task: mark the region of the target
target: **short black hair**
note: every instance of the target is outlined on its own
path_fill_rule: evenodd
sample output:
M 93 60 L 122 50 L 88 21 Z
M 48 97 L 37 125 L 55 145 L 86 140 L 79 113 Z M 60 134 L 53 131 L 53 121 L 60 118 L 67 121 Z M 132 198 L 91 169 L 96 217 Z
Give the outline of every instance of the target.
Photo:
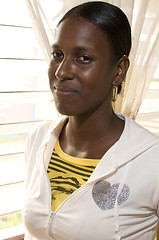
M 128 20 L 124 12 L 119 8 L 118 7 L 108 3 L 100 1 L 94 1 L 92 2 L 87 2 L 80 5 L 76 6 L 68 11 L 62 18 L 58 24 L 58 25 L 66 19 L 68 18 L 79 17 L 77 16 L 82 17 L 88 20 L 93 24 L 100 28 L 107 37 L 117 59 L 119 59 L 124 55 L 128 56 L 131 48 L 131 28 Z

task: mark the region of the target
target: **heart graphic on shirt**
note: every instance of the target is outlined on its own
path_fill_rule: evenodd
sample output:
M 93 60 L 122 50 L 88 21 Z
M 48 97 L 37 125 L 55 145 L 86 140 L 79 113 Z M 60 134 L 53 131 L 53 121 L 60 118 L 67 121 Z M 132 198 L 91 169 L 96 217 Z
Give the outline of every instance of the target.
M 100 208 L 103 210 L 111 209 L 114 208 L 115 203 L 116 201 L 118 190 L 120 184 L 118 183 L 116 183 L 111 186 L 111 185 L 109 182 L 105 181 L 99 181 L 93 186 L 92 193 L 93 198 L 95 202 L 98 206 Z M 119 195 L 117 200 L 117 204 L 120 205 L 125 202 L 126 202 L 130 194 L 130 192 L 129 188 L 125 183 Z

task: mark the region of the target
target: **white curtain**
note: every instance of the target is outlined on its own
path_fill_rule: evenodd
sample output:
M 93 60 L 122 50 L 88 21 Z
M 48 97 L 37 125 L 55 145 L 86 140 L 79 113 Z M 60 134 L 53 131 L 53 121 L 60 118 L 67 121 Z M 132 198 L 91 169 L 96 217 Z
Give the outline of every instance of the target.
M 151 80 L 153 79 L 154 73 L 159 62 L 159 16 L 158 12 L 159 8 L 159 0 L 109 0 L 108 2 L 120 7 L 126 14 L 132 27 L 132 48 L 130 56 L 130 60 L 131 64 L 125 82 L 122 87 L 122 91 L 113 107 L 116 112 L 121 112 L 126 114 L 131 118 L 135 119 Z M 36 36 L 43 51 L 45 58 L 49 62 L 51 51 L 51 46 L 54 36 L 53 32 L 58 21 L 66 11 L 74 6 L 89 1 L 83 0 L 26 0 L 28 8 L 32 18 Z
M 137 114 L 142 102 L 150 83 L 153 78 L 154 73 L 157 67 L 159 60 L 159 41 L 158 37 L 159 33 L 159 16 L 158 12 L 159 8 L 159 0 L 143 0 L 145 1 L 135 0 L 134 3 L 134 7 L 132 23 L 132 50 L 130 56 L 131 65 L 127 76 L 123 92 L 120 99 L 120 103 L 117 102 L 117 110 L 126 113 L 130 118 L 135 118 Z

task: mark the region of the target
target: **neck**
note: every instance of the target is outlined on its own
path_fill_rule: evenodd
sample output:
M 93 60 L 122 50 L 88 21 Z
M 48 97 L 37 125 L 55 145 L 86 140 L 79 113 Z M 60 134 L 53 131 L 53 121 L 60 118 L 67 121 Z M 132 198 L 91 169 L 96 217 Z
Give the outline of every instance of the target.
M 119 138 L 123 130 L 124 126 L 124 121 L 118 118 L 116 114 L 111 110 L 111 112 L 104 111 L 99 114 L 93 114 L 88 117 L 84 116 L 77 117 L 71 116 L 68 122 L 65 126 L 60 136 L 60 144 L 65 152 L 71 155 L 76 157 L 95 158 L 101 158 L 104 154 Z
M 118 118 L 111 108 L 109 111 L 103 111 L 96 113 L 88 114 L 88 116 L 71 116 L 70 115 L 69 120 L 64 132 L 65 132 L 65 136 L 69 139 L 75 142 L 75 141 L 90 142 L 94 139 L 98 140 L 106 136 L 113 135 L 111 134 L 116 132 L 114 131 L 120 132 L 121 128 L 123 129 L 123 124 L 121 127 L 121 122 L 123 122 L 122 120 Z
M 109 132 L 112 121 L 113 117 L 114 119 L 114 114 L 104 116 L 103 117 L 104 113 L 101 113 L 101 114 L 95 117 L 92 115 L 87 118 L 73 117 L 69 117 L 68 132 L 69 130 L 72 136 L 87 140 L 89 140 L 89 142 L 92 138 L 92 136 L 96 136 L 96 138 L 103 136 L 103 134 L 106 134 L 106 132 Z

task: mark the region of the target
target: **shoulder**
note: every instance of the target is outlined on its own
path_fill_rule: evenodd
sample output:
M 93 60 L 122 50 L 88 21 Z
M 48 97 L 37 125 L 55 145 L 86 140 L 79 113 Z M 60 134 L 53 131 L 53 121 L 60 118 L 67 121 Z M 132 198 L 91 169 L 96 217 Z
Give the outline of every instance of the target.
M 124 114 L 118 114 L 118 115 L 121 119 L 125 120 L 125 126 L 124 131 L 125 135 L 126 135 L 130 138 L 135 139 L 133 140 L 137 142 L 140 141 L 142 145 L 142 143 L 151 142 L 159 143 L 159 136 L 156 135 L 151 132 L 140 125 L 134 120 L 130 118 Z
M 49 131 L 49 130 L 53 123 L 52 121 L 44 121 L 42 122 L 41 122 L 37 124 L 32 128 L 27 137 L 26 144 L 26 148 L 30 148 L 35 143 L 38 141 L 40 145 L 40 143 L 45 137 Z
M 41 137 L 45 135 L 46 135 L 49 130 L 51 126 L 53 126 L 55 122 L 53 121 L 43 121 L 35 125 L 29 133 L 28 136 L 30 138 L 35 138 L 37 136 Z
M 34 140 L 37 138 L 44 139 L 45 137 L 46 136 L 53 132 L 56 127 L 58 126 L 61 121 L 65 119 L 64 117 L 59 117 L 61 118 L 58 118 L 54 120 L 43 121 L 39 123 L 29 132 L 28 137 L 31 141 L 31 139 Z
M 122 165 L 124 163 L 133 159 L 143 158 L 144 160 L 148 161 L 153 158 L 153 161 L 158 161 L 159 157 L 159 138 L 158 136 L 153 134 L 141 126 L 139 125 L 133 120 L 127 117 L 126 115 L 120 114 L 119 117 L 121 117 L 124 121 L 125 119 L 125 124 L 123 132 L 118 142 L 115 152 L 117 159 L 118 165 Z
M 39 123 L 34 127 L 32 129 L 29 133 L 26 141 L 25 150 L 25 156 L 27 152 L 31 152 L 33 149 L 34 151 L 36 150 L 41 146 L 45 145 L 45 143 L 50 137 L 50 136 L 54 131 L 62 120 L 62 119 L 66 119 L 64 118 L 59 118 L 55 120 L 45 121 L 43 121 Z
M 52 122 L 50 121 L 44 121 L 42 122 L 41 122 L 35 125 L 28 134 L 26 141 L 25 148 L 25 152 L 24 150 L 25 156 L 25 158 L 29 158 L 28 157 L 31 153 L 34 150 L 32 149 L 36 150 L 33 152 L 37 151 L 37 150 L 42 143 L 43 139 L 45 139 L 46 136 L 48 131 L 49 131 L 49 129 L 52 124 Z

